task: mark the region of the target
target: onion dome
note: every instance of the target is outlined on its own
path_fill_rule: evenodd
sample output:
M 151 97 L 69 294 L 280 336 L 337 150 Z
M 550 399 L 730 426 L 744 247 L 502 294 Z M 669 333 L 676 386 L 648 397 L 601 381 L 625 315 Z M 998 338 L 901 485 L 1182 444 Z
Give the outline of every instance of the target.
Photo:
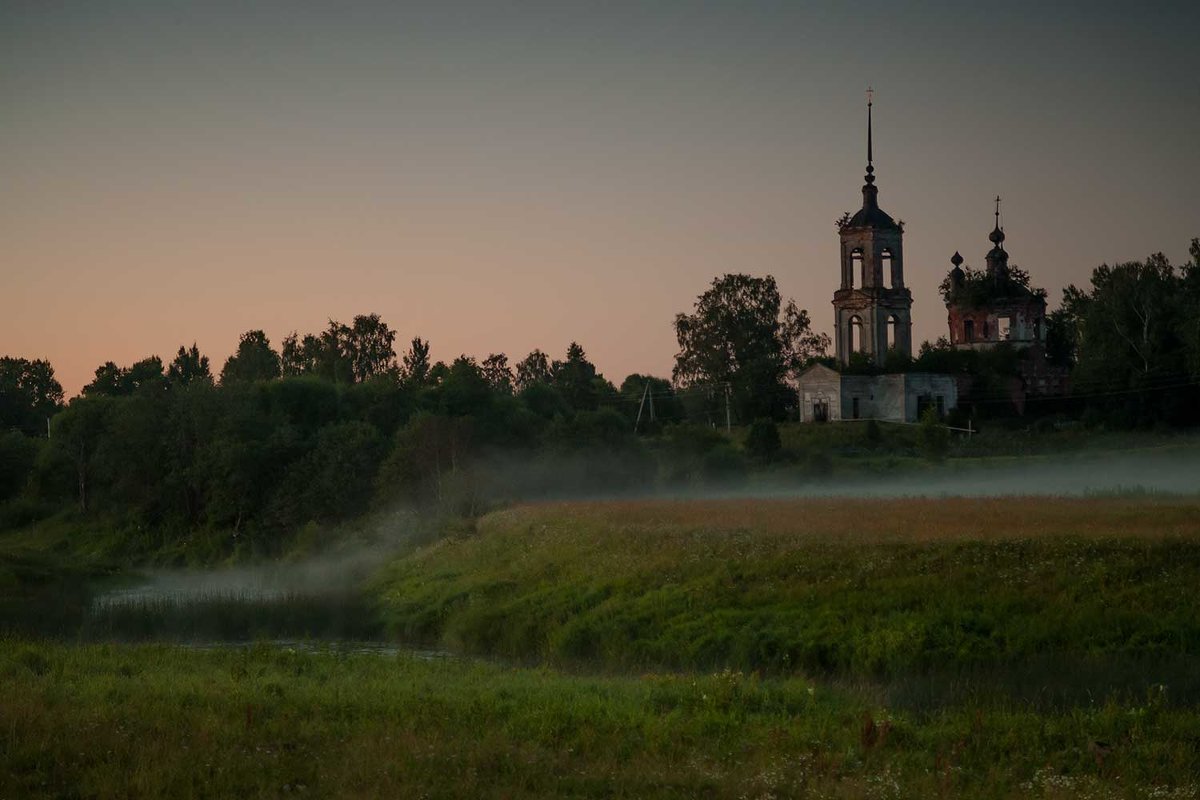
M 953 266 L 950 272 L 951 284 L 957 287 L 963 285 L 965 278 L 965 273 L 961 267 L 964 260 L 960 253 L 956 251 L 950 260 Z
M 999 223 L 1000 209 L 1000 197 L 996 196 L 995 226 L 988 238 L 993 243 L 993 247 L 988 253 L 986 257 L 987 270 L 989 275 L 998 280 L 1002 279 L 1007 274 L 1008 255 L 1003 246 L 1005 235 Z

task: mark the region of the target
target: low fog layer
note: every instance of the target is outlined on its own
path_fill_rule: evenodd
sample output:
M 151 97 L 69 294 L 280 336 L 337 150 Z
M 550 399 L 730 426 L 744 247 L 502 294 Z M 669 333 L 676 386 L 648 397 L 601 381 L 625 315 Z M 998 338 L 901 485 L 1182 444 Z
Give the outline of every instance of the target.
M 703 489 L 681 489 L 652 492 L 580 493 L 576 497 L 589 500 L 653 498 L 788 497 L 834 497 L 855 498 L 1001 496 L 1080 496 L 1127 493 L 1200 494 L 1200 450 L 1168 448 L 1118 454 L 1082 454 L 1070 457 L 1014 458 L 1010 464 L 994 460 L 985 465 L 968 462 L 951 462 L 924 470 L 850 478 L 764 483 L 754 482 Z M 182 602 L 229 598 L 254 600 L 345 591 L 357 585 L 406 543 L 410 543 L 416 526 L 409 514 L 392 515 L 372 528 L 370 541 L 331 555 L 245 567 L 235 567 L 206 571 L 175 571 L 151 573 L 138 586 L 109 592 L 95 599 L 97 606 L 165 599 Z M 502 467 L 509 477 L 522 468 L 512 463 Z M 558 492 L 549 493 L 556 500 L 572 499 Z
M 318 595 L 344 592 L 357 586 L 401 547 L 410 542 L 415 529 L 411 515 L 397 514 L 372 527 L 370 541 L 357 543 L 338 552 L 296 560 L 273 561 L 259 565 L 230 567 L 207 570 L 167 570 L 144 573 L 144 579 L 135 586 L 109 591 L 95 597 L 94 605 L 98 607 L 168 599 L 179 602 L 231 599 L 258 601 L 297 595 Z
M 1081 496 L 1130 492 L 1177 494 L 1200 494 L 1200 451 L 1191 448 L 1185 450 L 1163 449 L 1118 454 L 1082 454 L 1073 457 L 1013 458 L 1009 464 L 994 460 L 986 466 L 964 462 L 953 462 L 929 471 L 840 480 L 836 479 L 772 493 L 796 496 L 885 497 L 1016 496 Z

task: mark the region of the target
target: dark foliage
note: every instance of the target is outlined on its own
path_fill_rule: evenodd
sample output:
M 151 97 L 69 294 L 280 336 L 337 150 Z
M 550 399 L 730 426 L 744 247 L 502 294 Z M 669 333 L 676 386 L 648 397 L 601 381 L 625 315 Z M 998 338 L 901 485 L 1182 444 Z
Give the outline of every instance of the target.
M 783 418 L 792 399 L 784 379 L 796 374 L 813 359 L 824 355 L 829 343 L 828 336 L 812 333 L 807 312 L 798 308 L 793 301 L 783 306 L 774 277 L 759 278 L 740 274 L 730 274 L 714 279 L 710 288 L 698 297 L 693 314 L 677 314 L 674 325 L 679 348 L 673 373 L 675 383 L 688 388 L 721 386 L 722 394 L 705 405 L 702 418 L 716 417 L 714 405 L 722 401 L 727 390 L 737 420 L 744 421 L 760 417 Z

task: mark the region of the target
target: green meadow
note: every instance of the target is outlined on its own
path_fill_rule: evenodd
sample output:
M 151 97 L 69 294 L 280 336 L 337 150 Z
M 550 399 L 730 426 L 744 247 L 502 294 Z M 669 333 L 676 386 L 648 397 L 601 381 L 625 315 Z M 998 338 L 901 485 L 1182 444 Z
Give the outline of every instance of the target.
M 733 668 L 771 672 L 893 677 L 922 671 L 986 668 L 1052 657 L 1076 660 L 1185 659 L 1200 656 L 1200 606 L 1191 600 L 1200 580 L 1200 503 L 1196 500 L 1134 496 L 1103 498 L 961 498 L 889 500 L 665 500 L 524 506 L 483 517 L 475 535 L 444 540 L 390 565 L 376 581 L 385 621 L 395 636 L 472 653 L 620 670 Z
M 1200 498 L 1139 493 L 1082 498 L 804 499 L 707 499 L 545 503 L 505 508 L 394 553 L 364 581 L 302 593 L 139 596 L 127 603 L 97 604 L 81 587 L 53 631 L 12 627 L 0 646 L 0 798 L 317 797 L 906 797 L 1193 798 L 1200 792 L 1200 652 Z M 3 542 L 8 616 L 32 613 L 54 588 L 115 581 L 104 563 L 65 548 L 38 550 L 20 537 Z
M 211 650 L 158 646 L 76 646 L 6 642 L 1 657 L 0 796 L 11 797 L 802 797 L 1192 797 L 1200 764 L 1200 720 L 1192 709 L 1174 707 L 1160 688 L 1126 699 L 1111 698 L 1076 708 L 1041 710 L 1004 702 L 976 701 L 925 711 L 888 707 L 867 687 L 831 685 L 801 677 L 766 677 L 740 672 L 591 676 L 458 660 L 297 651 L 269 647 Z

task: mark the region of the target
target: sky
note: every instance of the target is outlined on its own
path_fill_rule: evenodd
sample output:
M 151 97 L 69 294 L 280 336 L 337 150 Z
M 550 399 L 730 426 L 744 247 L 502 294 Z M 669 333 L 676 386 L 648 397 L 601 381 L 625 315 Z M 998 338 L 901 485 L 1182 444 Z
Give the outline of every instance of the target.
M 196 342 L 218 371 L 245 330 L 263 329 L 273 341 L 378 312 L 398 333 L 398 346 L 417 335 L 429 340 L 436 360 L 505 351 L 514 362 L 536 347 L 559 357 L 574 340 L 614 383 L 633 372 L 669 376 L 677 348 L 671 324 L 719 274 L 775 275 L 782 293 L 809 310 L 816 328 L 831 332 L 839 270 L 836 218 L 860 206 L 865 156 L 865 88 L 874 86 L 874 152 L 881 207 L 905 223 L 905 279 L 913 294 L 914 342 L 944 335 L 947 315 L 936 290 L 955 250 L 981 268 L 998 193 L 1012 262 L 1028 270 L 1056 307 L 1065 284 L 1086 285 L 1093 268 L 1162 252 L 1179 264 L 1200 228 L 1200 72 L 1194 40 L 1200 3 L 1036 3 L 560 2 L 56 2 L 0 2 L 0 354 L 49 359 L 69 396 L 79 391 L 103 361 L 125 364 Z

